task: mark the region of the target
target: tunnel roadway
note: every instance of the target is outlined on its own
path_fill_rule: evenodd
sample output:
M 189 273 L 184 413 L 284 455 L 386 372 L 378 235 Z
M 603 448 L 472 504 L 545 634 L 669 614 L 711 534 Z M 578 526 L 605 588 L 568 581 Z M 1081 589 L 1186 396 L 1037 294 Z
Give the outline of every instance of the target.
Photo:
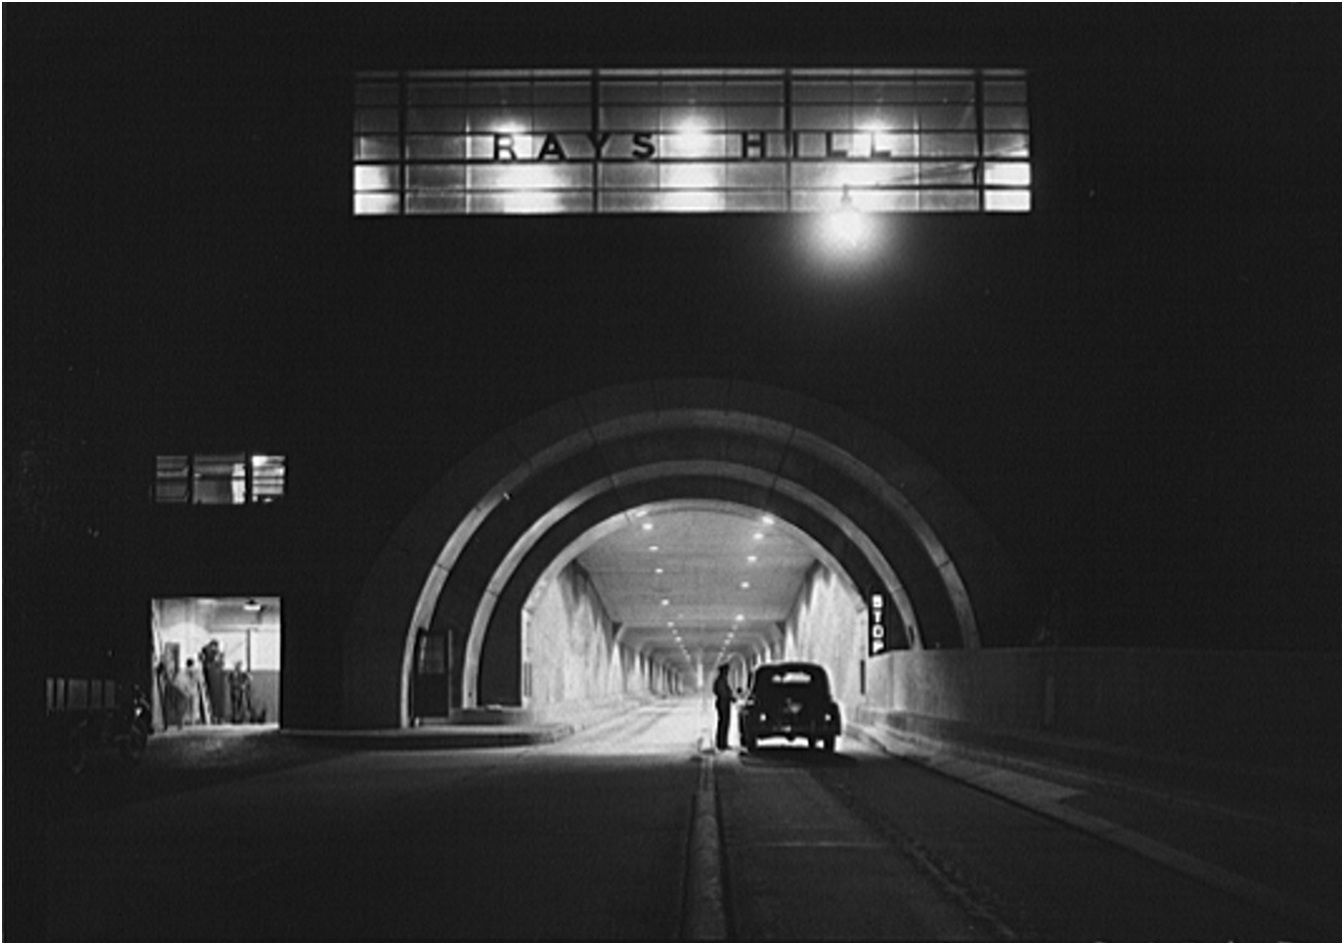
M 1120 848 L 847 737 L 836 756 L 771 743 L 754 754 L 706 751 L 712 711 L 696 699 L 648 706 L 553 744 L 470 750 L 328 752 L 220 777 L 68 812 L 45 825 L 43 858 L 49 939 L 364 940 L 669 940 L 698 937 L 707 929 L 737 940 L 1266 940 L 1312 936 L 1285 919 Z M 707 799 L 714 833 L 696 835 L 696 807 Z M 114 769 L 90 772 L 112 783 Z

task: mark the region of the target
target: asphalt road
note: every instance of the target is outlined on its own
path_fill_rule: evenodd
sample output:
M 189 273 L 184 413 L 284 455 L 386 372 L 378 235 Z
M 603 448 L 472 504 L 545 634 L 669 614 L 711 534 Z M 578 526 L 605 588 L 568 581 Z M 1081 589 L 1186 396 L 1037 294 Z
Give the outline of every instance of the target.
M 551 745 L 491 749 L 343 752 L 296 745 L 282 737 L 222 746 L 199 739 L 193 765 L 148 766 L 129 781 L 113 769 L 97 770 L 44 821 L 41 856 L 48 937 L 55 940 L 676 940 L 716 928 L 736 940 L 1271 940 L 1311 936 L 1282 919 L 1130 852 L 848 738 L 834 757 L 800 747 L 768 747 L 751 755 L 705 751 L 712 714 L 701 702 L 650 706 Z

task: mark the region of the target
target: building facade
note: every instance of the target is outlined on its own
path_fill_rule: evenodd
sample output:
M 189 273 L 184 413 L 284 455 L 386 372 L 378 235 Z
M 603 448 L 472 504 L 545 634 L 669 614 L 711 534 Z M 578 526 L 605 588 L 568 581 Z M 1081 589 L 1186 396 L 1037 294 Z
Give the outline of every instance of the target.
M 1030 646 L 1338 649 L 1337 455 L 1338 176 L 1296 136 L 1337 124 L 1337 59 L 1309 11 L 1245 14 L 990 14 L 970 25 L 951 12 L 806 8 L 762 32 L 759 11 L 717 12 L 708 27 L 658 13 L 495 11 L 356 12 L 318 24 L 279 14 L 172 13 L 96 24 L 27 11 L 6 20 L 32 43 L 8 56 L 7 477 L 7 700 L 48 707 L 108 699 L 102 679 L 148 682 L 170 644 L 183 662 L 216 640 L 226 669 L 249 670 L 256 712 L 296 728 L 398 725 L 458 708 L 526 700 L 521 604 L 562 547 L 547 545 L 574 495 L 580 532 L 620 507 L 690 497 L 788 513 L 860 586 L 883 586 L 904 609 L 904 645 L 933 648 Z M 842 240 L 839 256 L 819 252 L 811 228 L 834 210 L 853 209 L 882 225 L 876 251 Z M 637 660 L 621 669 L 654 690 L 672 685 Z

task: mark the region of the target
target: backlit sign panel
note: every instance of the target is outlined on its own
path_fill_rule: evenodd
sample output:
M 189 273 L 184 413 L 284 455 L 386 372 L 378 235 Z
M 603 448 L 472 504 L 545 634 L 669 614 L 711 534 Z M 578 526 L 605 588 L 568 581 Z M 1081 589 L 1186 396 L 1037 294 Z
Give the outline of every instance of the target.
M 888 621 L 893 618 L 887 594 L 881 591 L 876 591 L 869 594 L 868 609 L 868 657 L 877 656 L 899 647 L 892 637 L 893 628 Z M 894 616 L 899 620 L 899 615 Z
M 814 212 L 837 208 L 846 198 L 858 209 L 875 212 L 1019 212 L 1031 209 L 1030 137 L 1026 75 L 1018 70 L 808 69 L 736 69 L 732 70 L 583 70 L 368 72 L 357 75 L 353 140 L 354 214 L 381 215 L 703 212 Z

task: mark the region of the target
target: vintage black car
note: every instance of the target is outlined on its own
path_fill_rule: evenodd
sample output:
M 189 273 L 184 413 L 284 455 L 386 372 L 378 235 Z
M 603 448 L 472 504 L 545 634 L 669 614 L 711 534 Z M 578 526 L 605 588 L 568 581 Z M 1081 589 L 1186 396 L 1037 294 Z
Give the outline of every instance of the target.
M 822 666 L 807 662 L 781 662 L 761 665 L 752 674 L 750 692 L 740 706 L 738 716 L 740 740 L 744 750 L 753 751 L 762 738 L 783 737 L 791 741 L 805 737 L 810 747 L 822 746 L 826 752 L 833 752 L 841 729 L 841 715 L 837 703 L 832 700 L 827 672 Z

